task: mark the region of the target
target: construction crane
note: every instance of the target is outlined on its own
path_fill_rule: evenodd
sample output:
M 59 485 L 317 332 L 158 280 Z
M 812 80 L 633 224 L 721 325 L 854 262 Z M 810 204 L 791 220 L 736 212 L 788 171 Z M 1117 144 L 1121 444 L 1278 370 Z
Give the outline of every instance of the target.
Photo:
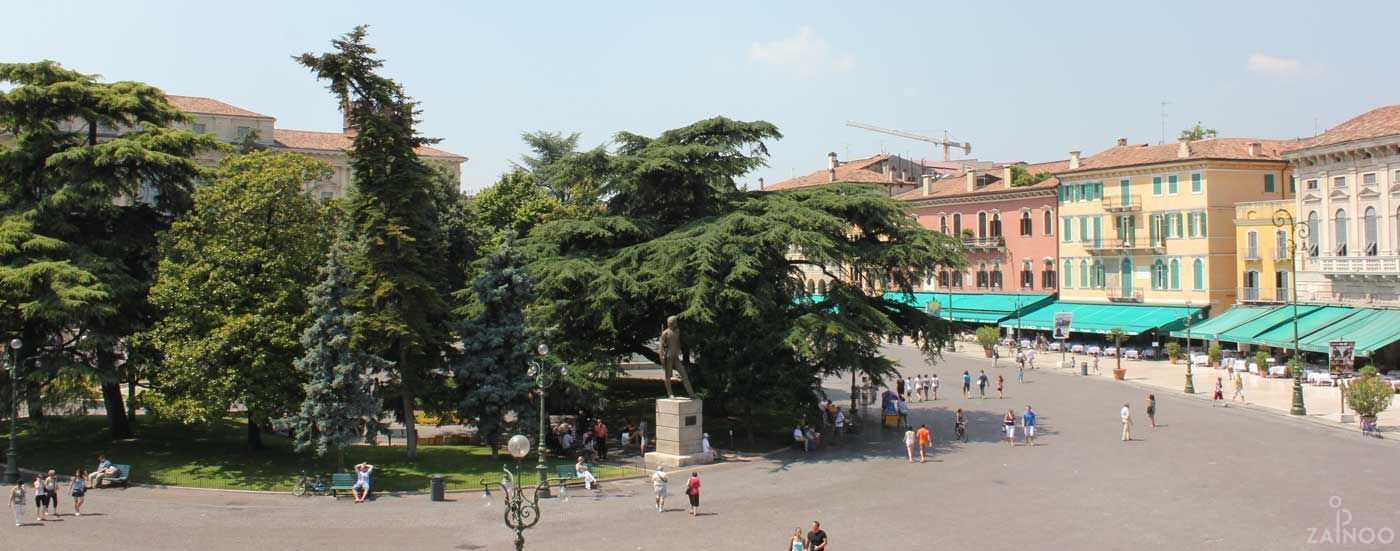
M 943 161 L 950 161 L 950 149 L 959 148 L 963 150 L 965 155 L 970 155 L 972 147 L 970 143 L 964 143 L 949 140 L 948 134 L 945 130 L 943 139 L 929 137 L 916 134 L 883 128 L 847 120 L 846 126 L 853 127 L 890 135 L 926 142 L 941 146 L 943 151 Z

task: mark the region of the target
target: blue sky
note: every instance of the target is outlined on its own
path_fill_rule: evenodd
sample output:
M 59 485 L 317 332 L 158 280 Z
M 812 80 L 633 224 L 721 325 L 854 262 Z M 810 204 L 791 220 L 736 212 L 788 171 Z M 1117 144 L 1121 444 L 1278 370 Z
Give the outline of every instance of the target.
M 52 59 L 111 80 L 143 80 L 176 94 L 209 96 L 277 118 L 279 128 L 336 131 L 341 121 L 323 85 L 289 58 L 293 53 L 326 51 L 330 39 L 360 23 L 371 24 L 370 40 L 388 62 L 386 70 L 423 104 L 423 133 L 444 139 L 440 147 L 472 158 L 462 170 L 465 189 L 487 186 L 524 151 L 518 133 L 538 129 L 582 132 L 585 146 L 605 143 L 619 129 L 650 135 L 713 115 L 772 121 L 786 137 L 771 145 L 771 166 L 754 174 L 771 182 L 823 168 L 828 150 L 850 159 L 884 151 L 934 159 L 940 155 L 925 144 L 844 127 L 846 119 L 931 135 L 945 131 L 974 145 L 974 156 L 988 161 L 1066 159 L 1068 150 L 1099 151 L 1123 136 L 1133 143 L 1156 143 L 1161 135 L 1160 102 L 1167 101 L 1167 139 L 1198 120 L 1228 136 L 1287 138 L 1306 136 L 1400 97 L 1400 77 L 1387 24 L 1400 16 L 1400 3 L 1386 2 L 926 2 L 351 2 L 26 2 L 9 4 L 0 38 L 0 60 Z

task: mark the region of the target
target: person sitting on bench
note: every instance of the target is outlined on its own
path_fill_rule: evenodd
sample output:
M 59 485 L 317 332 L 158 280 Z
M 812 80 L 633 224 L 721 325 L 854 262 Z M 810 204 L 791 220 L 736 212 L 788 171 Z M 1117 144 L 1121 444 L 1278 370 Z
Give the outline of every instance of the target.
M 98 486 L 103 478 L 117 474 L 118 470 L 113 466 L 112 462 L 105 458 L 105 455 L 99 455 L 99 465 L 88 476 L 89 486 L 94 488 Z
M 575 471 L 578 477 L 582 478 L 585 483 L 585 489 L 592 489 L 597 484 L 597 480 L 591 471 L 583 456 L 579 456 L 575 467 Z
M 354 499 L 355 503 L 361 503 L 365 501 L 370 490 L 370 475 L 374 469 L 373 465 L 366 463 L 362 463 L 355 466 L 356 481 L 350 490 Z

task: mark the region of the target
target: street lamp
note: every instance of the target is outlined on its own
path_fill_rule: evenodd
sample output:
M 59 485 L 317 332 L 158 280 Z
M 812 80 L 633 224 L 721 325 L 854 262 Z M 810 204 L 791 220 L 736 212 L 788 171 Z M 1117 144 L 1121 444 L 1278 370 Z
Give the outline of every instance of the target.
M 1185 386 L 1183 392 L 1186 394 L 1194 394 L 1195 390 L 1193 380 L 1193 357 L 1191 353 L 1191 328 L 1193 315 L 1191 309 L 1191 302 L 1188 298 L 1186 302 L 1187 318 L 1186 316 L 1187 359 L 1186 376 Z
M 1291 286 L 1290 301 L 1292 309 L 1293 345 L 1294 365 L 1290 366 L 1294 380 L 1292 405 L 1289 414 L 1302 416 L 1307 414 L 1303 397 L 1302 374 L 1302 362 L 1299 348 L 1296 279 L 1296 267 L 1297 239 L 1305 240 L 1309 237 L 1311 228 L 1305 223 L 1296 223 L 1292 214 L 1285 209 L 1277 209 L 1273 217 L 1273 223 L 1276 228 L 1288 230 L 1290 265 L 1289 277 Z
M 505 506 L 504 521 L 507 527 L 513 529 L 516 535 L 515 545 L 516 551 L 523 551 L 524 547 L 523 531 L 532 527 L 539 521 L 540 515 L 538 501 L 547 484 L 543 481 L 536 486 L 532 494 L 527 495 L 518 483 L 522 459 L 529 454 L 531 445 L 527 437 L 517 434 L 508 439 L 507 448 L 516 463 L 516 468 L 513 473 L 508 466 L 503 467 L 504 475 L 498 484 L 502 490 Z M 489 483 L 483 479 L 481 483 L 483 487 L 483 497 L 490 498 Z
M 542 487 L 541 496 L 547 498 L 551 496 L 548 484 L 548 468 L 546 464 L 547 437 L 546 396 L 547 388 L 555 382 L 555 374 L 553 370 L 549 369 L 548 362 L 549 347 L 544 343 L 540 343 L 536 351 L 539 357 L 532 363 L 528 375 L 534 378 L 539 392 L 539 431 L 537 472 L 539 485 Z M 559 370 L 559 375 L 563 375 L 565 369 L 561 366 Z
M 10 352 L 11 404 L 12 408 L 10 417 L 11 421 L 8 445 L 6 469 L 4 474 L 5 482 L 11 484 L 19 482 L 18 454 L 17 441 L 18 393 L 19 371 L 24 362 L 35 361 L 38 366 L 38 356 L 32 356 L 21 361 L 17 358 L 24 343 L 20 338 L 14 338 L 9 342 Z

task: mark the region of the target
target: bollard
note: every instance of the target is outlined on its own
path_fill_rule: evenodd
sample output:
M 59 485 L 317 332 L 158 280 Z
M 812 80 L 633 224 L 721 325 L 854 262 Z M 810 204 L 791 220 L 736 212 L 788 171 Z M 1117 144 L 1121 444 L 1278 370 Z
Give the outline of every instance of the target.
M 430 495 L 431 501 L 440 502 L 445 500 L 445 479 L 443 475 L 437 474 L 430 476 Z

